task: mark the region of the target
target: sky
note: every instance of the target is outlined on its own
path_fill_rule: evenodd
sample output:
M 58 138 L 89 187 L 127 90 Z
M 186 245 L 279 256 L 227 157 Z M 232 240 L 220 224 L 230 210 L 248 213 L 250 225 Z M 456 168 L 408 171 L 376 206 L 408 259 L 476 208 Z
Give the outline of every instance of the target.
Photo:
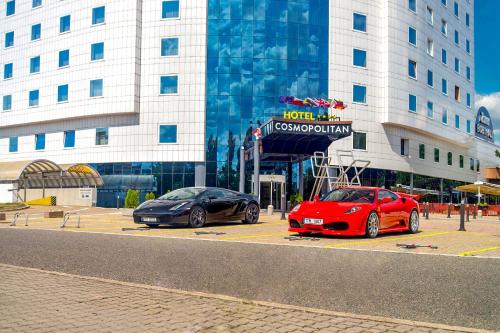
M 500 144 L 500 0 L 475 0 L 475 71 L 476 107 L 484 106 L 487 107 L 493 120 L 495 131 L 495 141 Z

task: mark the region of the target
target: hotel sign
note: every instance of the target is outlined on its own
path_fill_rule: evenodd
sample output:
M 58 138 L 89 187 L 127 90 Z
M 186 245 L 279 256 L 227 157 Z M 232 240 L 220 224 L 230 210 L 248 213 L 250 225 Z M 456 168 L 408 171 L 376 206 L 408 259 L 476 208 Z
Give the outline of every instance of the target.
M 272 119 L 274 120 L 266 125 L 268 126 L 272 126 L 272 129 L 266 129 L 270 132 L 282 134 L 299 134 L 304 135 L 327 136 L 333 139 L 338 139 L 350 136 L 352 133 L 352 123 L 350 122 L 312 121 L 295 121 L 284 119 Z
M 492 120 L 488 111 L 485 107 L 480 107 L 476 118 L 475 129 L 475 136 L 481 139 L 485 140 L 489 142 L 494 143 L 494 133 Z

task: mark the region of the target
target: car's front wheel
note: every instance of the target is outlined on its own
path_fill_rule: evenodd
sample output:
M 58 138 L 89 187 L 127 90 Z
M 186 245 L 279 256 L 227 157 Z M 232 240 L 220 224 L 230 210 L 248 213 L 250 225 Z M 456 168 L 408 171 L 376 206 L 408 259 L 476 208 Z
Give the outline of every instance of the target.
M 206 221 L 206 213 L 204 209 L 202 207 L 198 206 L 194 206 L 191 210 L 190 215 L 189 213 L 188 225 L 193 228 L 199 228 L 203 227 Z
M 412 210 L 409 220 L 409 232 L 413 234 L 418 232 L 419 226 L 419 216 L 416 210 Z
M 366 236 L 370 238 L 376 238 L 378 234 L 379 230 L 379 218 L 377 214 L 378 213 L 373 212 L 372 211 L 368 217 L 366 224 Z
M 258 222 L 260 211 L 259 207 L 254 203 L 250 203 L 247 207 L 245 211 L 245 218 L 242 223 L 250 224 L 254 224 Z

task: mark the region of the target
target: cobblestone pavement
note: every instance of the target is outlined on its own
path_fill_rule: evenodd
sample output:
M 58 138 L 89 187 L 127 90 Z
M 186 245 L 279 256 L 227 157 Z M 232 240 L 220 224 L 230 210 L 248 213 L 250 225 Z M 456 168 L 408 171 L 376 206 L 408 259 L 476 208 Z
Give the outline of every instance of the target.
M 308 310 L 286 306 L 240 301 L 225 297 L 175 291 L 144 286 L 36 270 L 4 265 L 0 265 L 0 332 L 179 332 L 388 332 L 451 332 L 459 330 L 444 326 L 368 317 L 343 315 L 319 310 Z

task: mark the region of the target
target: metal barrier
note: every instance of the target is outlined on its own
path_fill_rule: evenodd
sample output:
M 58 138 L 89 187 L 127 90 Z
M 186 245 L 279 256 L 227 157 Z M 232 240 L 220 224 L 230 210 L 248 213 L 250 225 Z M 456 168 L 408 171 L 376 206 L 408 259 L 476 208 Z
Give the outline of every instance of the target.
M 17 221 L 20 216 L 24 215 L 25 217 L 25 226 L 28 226 L 28 218 L 29 218 L 28 214 L 27 214 L 23 212 L 16 212 L 14 216 L 13 221 L 10 225 L 11 226 L 16 226 Z
M 77 216 L 77 222 L 76 227 L 79 228 L 80 228 L 80 216 L 78 213 L 74 212 L 66 212 L 63 219 L 63 223 L 60 228 L 65 228 L 66 224 L 72 215 L 73 216 Z

